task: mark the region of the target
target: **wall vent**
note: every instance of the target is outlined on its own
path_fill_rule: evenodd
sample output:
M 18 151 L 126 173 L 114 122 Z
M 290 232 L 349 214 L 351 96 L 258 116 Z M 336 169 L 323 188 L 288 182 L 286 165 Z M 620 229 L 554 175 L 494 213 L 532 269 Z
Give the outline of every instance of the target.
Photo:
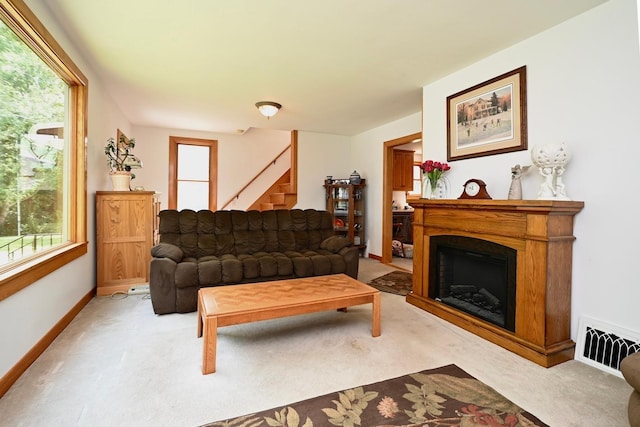
M 594 319 L 582 316 L 580 320 L 578 340 L 576 350 L 575 359 L 617 376 L 622 377 L 620 370 L 620 362 L 628 355 L 636 352 L 640 352 L 640 333 L 631 331 L 620 327 L 611 325 Z

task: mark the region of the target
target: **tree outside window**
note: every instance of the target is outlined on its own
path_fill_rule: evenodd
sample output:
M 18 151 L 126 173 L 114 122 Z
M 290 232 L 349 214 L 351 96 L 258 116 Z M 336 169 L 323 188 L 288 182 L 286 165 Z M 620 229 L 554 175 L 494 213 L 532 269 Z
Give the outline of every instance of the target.
M 65 198 L 63 180 L 65 157 L 64 125 L 68 87 L 10 28 L 0 21 L 0 266 L 48 248 L 65 240 L 62 235 L 65 228 L 63 210 Z

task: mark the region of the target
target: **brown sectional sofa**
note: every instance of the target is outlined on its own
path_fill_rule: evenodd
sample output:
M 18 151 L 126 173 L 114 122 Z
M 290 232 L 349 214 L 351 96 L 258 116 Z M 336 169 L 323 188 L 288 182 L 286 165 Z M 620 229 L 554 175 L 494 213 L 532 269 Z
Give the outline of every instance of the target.
M 332 217 L 327 211 L 292 209 L 293 210 L 252 211 L 164 210 L 159 213 L 160 243 L 152 248 L 150 270 L 150 293 L 154 312 L 158 314 L 191 312 L 197 310 L 197 290 L 204 287 L 343 273 L 357 279 L 359 256 L 359 250 L 348 239 L 334 235 Z

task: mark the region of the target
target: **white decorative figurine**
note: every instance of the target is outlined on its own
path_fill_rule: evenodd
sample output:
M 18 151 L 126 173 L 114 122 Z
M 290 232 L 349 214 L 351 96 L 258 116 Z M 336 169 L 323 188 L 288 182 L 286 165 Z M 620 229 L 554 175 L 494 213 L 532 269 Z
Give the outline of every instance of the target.
M 570 200 L 567 196 L 562 177 L 565 170 L 565 166 L 569 159 L 569 154 L 565 147 L 564 143 L 560 144 L 546 144 L 534 147 L 531 154 L 533 162 L 539 170 L 540 175 L 544 176 L 544 180 L 540 187 L 537 199 L 566 200 Z
M 508 195 L 508 200 L 522 200 L 522 191 L 521 178 L 522 174 L 527 172 L 531 166 L 527 166 L 521 167 L 518 163 L 515 166 L 511 168 L 512 180 Z

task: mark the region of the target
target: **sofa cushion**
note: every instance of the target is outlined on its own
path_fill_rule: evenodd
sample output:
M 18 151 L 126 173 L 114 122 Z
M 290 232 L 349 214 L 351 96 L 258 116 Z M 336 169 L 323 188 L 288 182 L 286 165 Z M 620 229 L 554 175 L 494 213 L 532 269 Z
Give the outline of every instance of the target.
M 198 266 L 198 271 L 199 285 L 204 286 L 214 286 L 222 283 L 222 264 L 220 258 L 213 256 L 207 256 L 199 259 Z
M 198 284 L 199 277 L 198 276 L 198 264 L 196 258 L 185 258 L 181 262 L 177 264 L 175 274 L 175 284 L 177 289 L 192 287 Z
M 324 240 L 320 245 L 320 249 L 325 249 L 333 253 L 337 253 L 338 252 L 345 247 L 349 246 L 353 243 L 349 239 L 339 236 L 331 236 Z
M 151 253 L 152 257 L 163 258 L 169 258 L 176 262 L 180 262 L 184 255 L 183 251 L 179 247 L 172 244 L 166 243 L 160 243 L 152 248 Z
M 238 257 L 242 264 L 243 272 L 243 279 L 255 279 L 260 277 L 260 264 L 257 258 L 252 255 L 246 254 L 239 254 Z
M 291 251 L 284 253 L 292 260 L 294 273 L 296 277 L 306 277 L 313 276 L 314 274 L 313 264 L 310 258 L 302 255 L 298 252 Z
M 227 284 L 241 283 L 243 279 L 243 266 L 242 261 L 235 256 L 231 254 L 225 254 L 220 257 L 221 261 L 222 269 L 222 283 Z
M 279 252 L 274 252 L 270 254 L 275 258 L 277 263 L 278 275 L 284 277 L 293 276 L 294 273 L 293 262 L 290 258 L 283 253 Z

